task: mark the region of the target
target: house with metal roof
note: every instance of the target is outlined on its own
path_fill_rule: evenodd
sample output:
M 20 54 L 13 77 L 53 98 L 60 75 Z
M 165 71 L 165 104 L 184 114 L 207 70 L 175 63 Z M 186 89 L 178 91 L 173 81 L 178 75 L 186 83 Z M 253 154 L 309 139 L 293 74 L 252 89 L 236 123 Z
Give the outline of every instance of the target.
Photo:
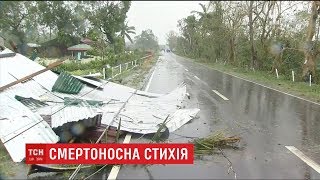
M 76 59 L 76 60 L 80 60 L 86 56 L 86 52 L 92 48 L 90 45 L 82 43 L 83 44 L 78 44 L 70 47 L 66 49 L 69 51 L 71 51 L 72 55 L 72 57 Z

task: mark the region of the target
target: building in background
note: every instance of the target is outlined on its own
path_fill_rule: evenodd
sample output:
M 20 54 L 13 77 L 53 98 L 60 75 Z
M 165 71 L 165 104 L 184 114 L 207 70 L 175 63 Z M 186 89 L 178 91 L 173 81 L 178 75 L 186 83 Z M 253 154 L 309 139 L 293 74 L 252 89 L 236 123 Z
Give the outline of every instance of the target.
M 73 58 L 77 60 L 80 60 L 85 57 L 86 57 L 87 54 L 85 53 L 92 48 L 90 45 L 82 43 L 83 44 L 78 44 L 70 47 L 66 50 L 71 51 L 72 55 L 72 59 Z

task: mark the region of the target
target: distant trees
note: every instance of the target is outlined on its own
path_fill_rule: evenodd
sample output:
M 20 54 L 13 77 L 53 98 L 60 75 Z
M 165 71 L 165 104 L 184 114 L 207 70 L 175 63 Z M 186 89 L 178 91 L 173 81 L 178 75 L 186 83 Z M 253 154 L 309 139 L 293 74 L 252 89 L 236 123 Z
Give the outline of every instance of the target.
M 90 36 L 96 39 L 96 40 L 102 38 L 112 49 L 116 53 L 120 53 L 124 51 L 125 43 L 125 37 L 132 41 L 130 34 L 134 34 L 135 28 L 128 25 L 126 13 L 129 11 L 131 5 L 131 1 L 105 1 L 101 2 L 85 1 L 76 1 L 72 2 L 64 1 L 38 1 L 34 2 L 18 1 L 0 1 L 0 33 L 4 34 L 5 37 L 9 37 L 18 44 L 27 42 L 28 41 L 37 42 L 50 40 L 56 38 L 58 43 L 64 44 L 65 46 L 69 46 L 73 44 L 75 38 L 80 38 L 86 36 Z
M 158 41 L 156 36 L 153 34 L 152 30 L 148 29 L 147 30 L 143 30 L 141 34 L 135 37 L 134 43 L 134 47 L 142 51 L 146 51 L 151 50 L 155 51 L 159 49 Z
M 273 72 L 276 69 L 283 74 L 290 76 L 292 70 L 301 75 L 301 79 L 307 80 L 307 75 L 312 74 L 314 80 L 320 77 L 319 68 L 319 41 L 318 37 L 319 32 L 320 18 L 319 19 L 320 7 L 318 1 L 305 2 L 275 1 L 211 1 L 206 4 L 200 4 L 202 11 L 194 11 L 188 16 L 178 21 L 179 35 L 172 35 L 168 36 L 168 45 L 177 42 L 176 46 L 176 50 L 179 54 L 208 61 L 212 61 L 225 62 L 240 67 Z
M 167 40 L 169 48 L 174 51 L 175 49 L 176 51 L 177 45 L 178 42 L 176 41 L 178 40 L 177 37 L 178 36 L 174 31 L 170 31 L 167 35 Z

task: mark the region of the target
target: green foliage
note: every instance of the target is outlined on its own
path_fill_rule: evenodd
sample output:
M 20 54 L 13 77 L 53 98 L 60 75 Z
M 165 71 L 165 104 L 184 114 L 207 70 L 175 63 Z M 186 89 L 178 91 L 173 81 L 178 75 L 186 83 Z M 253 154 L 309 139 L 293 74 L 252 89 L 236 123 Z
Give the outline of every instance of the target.
M 80 38 L 87 37 L 95 41 L 100 41 L 96 47 L 97 50 L 89 53 L 97 55 L 100 49 L 105 51 L 111 47 L 114 53 L 123 53 L 125 48 L 124 40 L 127 38 L 132 41 L 130 35 L 135 33 L 135 27 L 128 25 L 127 18 L 127 14 L 131 5 L 131 1 L 120 1 L 122 2 L 110 1 L 97 2 L 87 1 L 72 2 L 62 1 L 43 1 L 29 2 L 21 1 L 17 2 L 7 1 L 0 1 L 0 27 L 2 36 L 4 36 L 6 41 L 12 40 L 16 44 L 32 42 L 37 42 L 40 44 L 55 39 L 55 45 L 62 49 L 79 43 Z M 106 41 L 102 44 L 100 40 Z M 101 52 L 99 55 L 103 55 Z
M 9 1 L 1 1 L 0 4 L 0 28 L 2 32 L 2 33 L 6 33 L 10 36 L 13 36 L 13 39 L 9 39 L 15 41 L 18 43 L 24 43 L 26 40 L 26 35 L 27 31 L 31 32 L 31 28 L 34 28 L 35 24 L 36 16 L 36 12 L 35 3 L 33 2 L 27 2 L 19 1 L 21 2 Z
M 172 51 L 176 50 L 177 46 L 177 35 L 174 31 L 170 31 L 167 35 L 167 39 L 169 47 Z
M 113 44 L 114 52 L 119 53 L 124 52 L 124 43 L 119 40 L 119 36 L 124 40 L 124 36 L 129 36 L 129 34 L 133 32 L 134 28 L 128 26 L 125 22 L 127 16 L 126 15 L 130 7 L 131 3 L 130 1 L 122 1 L 119 3 L 111 1 L 107 1 L 102 3 L 98 1 L 99 5 L 92 1 L 91 10 L 88 11 L 90 21 L 94 27 L 100 30 L 106 36 L 105 41 L 110 44 Z M 121 35 L 117 35 L 118 32 Z
M 142 51 L 146 51 L 150 50 L 157 51 L 159 48 L 157 37 L 153 34 L 152 30 L 148 29 L 149 30 L 143 30 L 141 34 L 135 37 L 134 45 L 136 49 L 138 49 Z
M 133 42 L 133 41 L 130 35 L 131 34 L 136 34 L 135 32 L 135 28 L 134 26 L 130 26 L 129 27 L 128 22 L 124 23 L 122 23 L 120 35 L 123 39 L 124 41 L 125 36 L 132 44 Z
M 58 66 L 55 70 L 60 72 L 64 71 L 73 72 L 77 74 L 80 73 L 79 70 L 81 71 L 88 70 L 94 70 L 98 71 L 102 69 L 106 64 L 110 64 L 108 65 L 113 66 L 123 63 L 128 62 L 142 57 L 143 55 L 140 53 L 135 53 L 131 54 L 127 53 L 115 54 L 109 53 L 103 58 L 105 59 L 100 58 L 92 61 L 83 63 L 84 62 L 78 61 L 73 61 L 69 63 L 65 63 Z
M 211 1 L 206 4 L 200 4 L 202 11 L 192 11 L 190 15 L 178 21 L 178 25 L 180 32 L 180 37 L 170 31 L 167 40 L 170 48 L 175 47 L 177 53 L 186 56 L 208 62 L 221 62 L 247 69 L 254 67 L 257 70 L 272 72 L 277 68 L 280 74 L 284 74 L 286 79 L 290 79 L 292 69 L 295 73 L 298 81 L 302 74 L 302 64 L 305 58 L 303 52 L 303 46 L 310 16 L 306 10 L 307 3 L 303 10 L 298 10 L 298 5 L 290 2 L 271 2 L 267 1 L 250 3 L 242 2 L 230 2 Z M 250 13 L 253 14 L 252 24 L 253 30 L 248 27 L 248 20 Z M 283 15 L 288 12 L 292 10 L 293 19 Z M 281 5 L 283 7 L 279 13 L 275 8 Z M 276 47 L 276 53 L 270 49 Z M 318 38 L 318 31 L 314 36 Z M 315 47 L 320 50 L 320 47 Z

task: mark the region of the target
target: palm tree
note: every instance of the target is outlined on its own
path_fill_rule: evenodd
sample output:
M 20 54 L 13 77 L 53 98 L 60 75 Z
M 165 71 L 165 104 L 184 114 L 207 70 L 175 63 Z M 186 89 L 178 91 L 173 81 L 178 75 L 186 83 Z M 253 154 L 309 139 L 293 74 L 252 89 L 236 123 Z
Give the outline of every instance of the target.
M 191 13 L 195 13 L 199 15 L 200 16 L 200 20 L 202 20 L 204 18 L 208 18 L 209 16 L 209 10 L 211 3 L 209 3 L 207 7 L 203 4 L 201 3 L 198 4 L 201 6 L 202 10 L 202 12 L 198 11 L 191 11 Z
M 130 42 L 133 43 L 133 41 L 131 37 L 130 38 L 130 34 L 136 34 L 135 31 L 135 27 L 133 26 L 128 26 L 128 22 L 125 23 L 124 22 L 121 28 L 120 35 L 123 39 L 124 39 L 126 36 L 128 40 L 129 39 Z

